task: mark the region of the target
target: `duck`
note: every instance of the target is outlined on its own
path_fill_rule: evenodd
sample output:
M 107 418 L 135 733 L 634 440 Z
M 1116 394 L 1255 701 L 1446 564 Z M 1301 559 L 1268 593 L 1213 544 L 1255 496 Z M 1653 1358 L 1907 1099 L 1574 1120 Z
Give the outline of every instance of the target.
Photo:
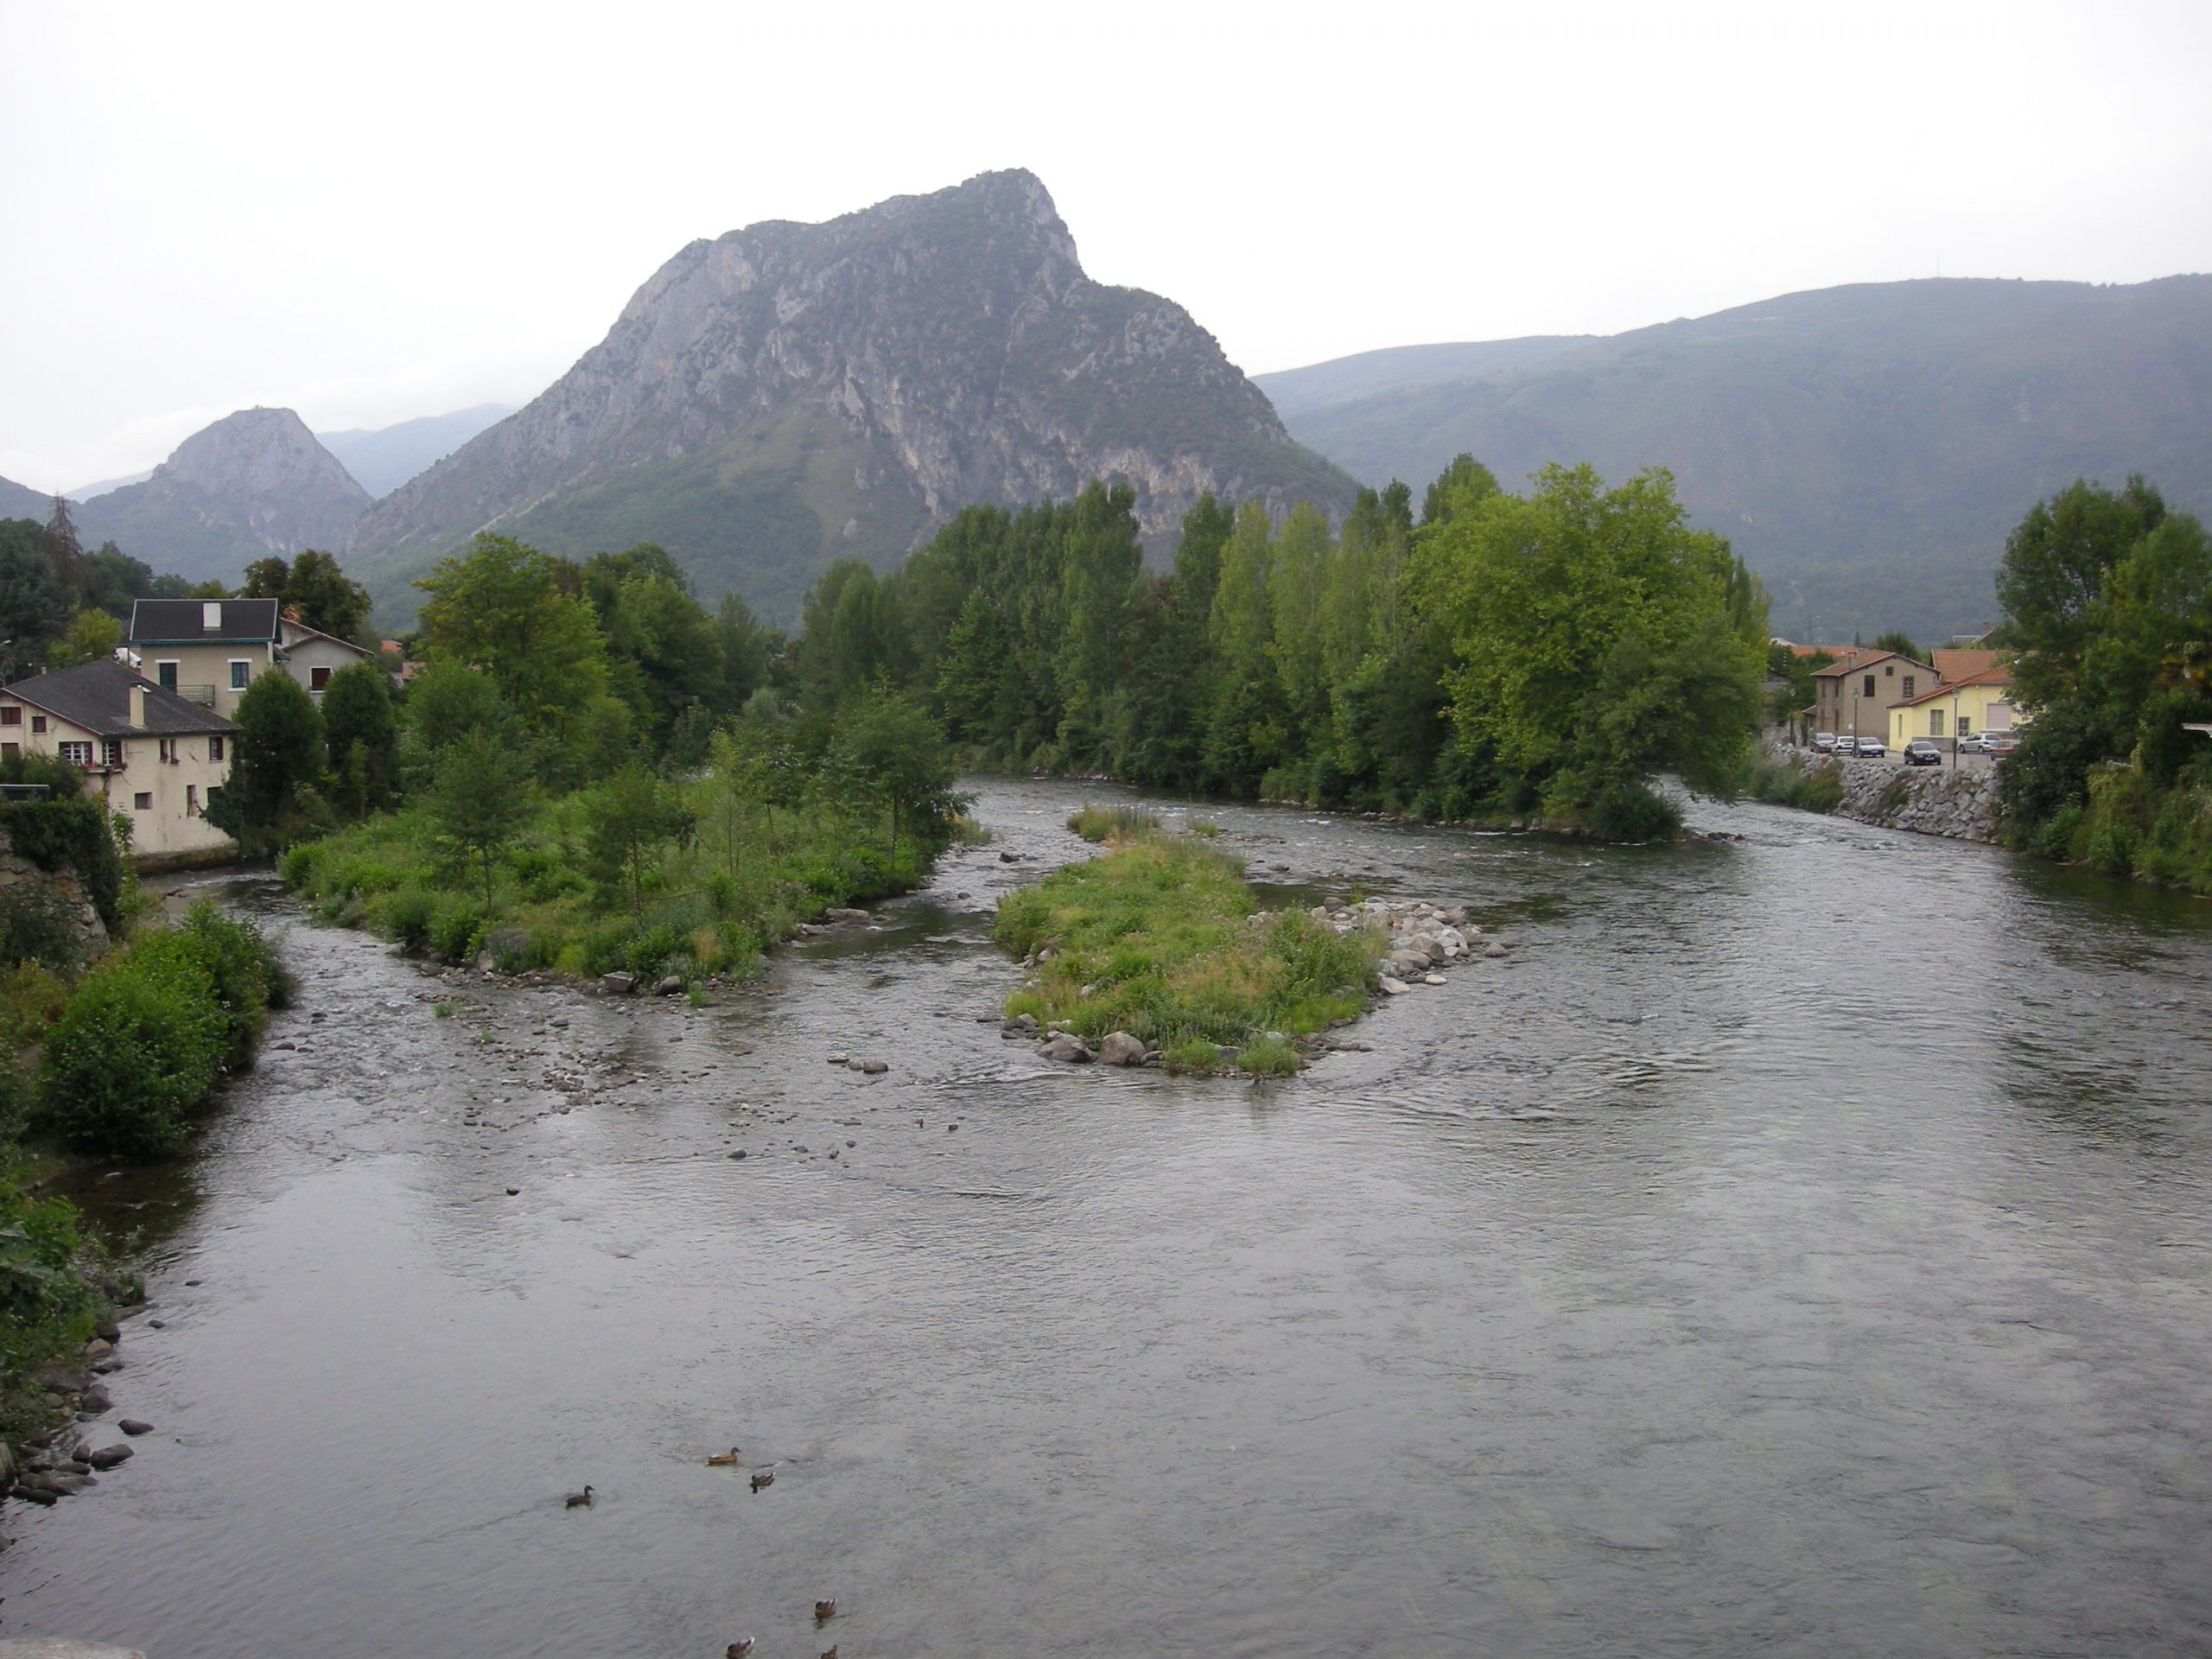
M 834 1644 L 821 1654 L 820 1659 L 838 1659 L 838 1647 Z
M 725 1659 L 742 1659 L 752 1651 L 754 1645 L 754 1638 L 748 1636 L 730 1643 L 726 1649 Z
M 754 1474 L 750 1478 L 752 1491 L 756 1493 L 773 1484 L 775 1478 L 772 1470 Z
M 725 1454 L 711 1454 L 705 1460 L 708 1466 L 726 1466 L 734 1465 L 740 1459 L 740 1448 L 734 1446 Z
M 567 1495 L 565 1500 L 565 1508 L 592 1507 L 594 1487 L 588 1483 L 580 1492 L 573 1492 Z
M 824 1621 L 835 1616 L 837 1610 L 836 1601 L 833 1599 L 817 1600 L 814 1605 L 814 1617 L 818 1621 Z

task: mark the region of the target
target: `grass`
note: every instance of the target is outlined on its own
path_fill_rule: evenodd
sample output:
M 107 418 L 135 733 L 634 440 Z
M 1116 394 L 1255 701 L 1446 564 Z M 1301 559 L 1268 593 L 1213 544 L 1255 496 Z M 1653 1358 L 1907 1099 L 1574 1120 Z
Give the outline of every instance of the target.
M 541 802 L 521 834 L 497 861 L 491 909 L 486 909 L 480 873 L 462 877 L 440 853 L 426 813 L 410 805 L 290 849 L 282 874 L 326 922 L 368 928 L 411 953 L 465 963 L 487 954 L 501 973 L 545 970 L 585 979 L 620 969 L 640 977 L 747 975 L 757 969 L 763 951 L 826 909 L 912 890 L 927 872 L 931 855 L 909 841 L 890 855 L 882 837 L 827 808 L 781 809 L 736 817 L 703 812 L 695 840 L 665 849 L 636 901 L 613 902 L 582 872 L 586 831 L 576 797 Z
M 1839 762 L 1827 760 L 1807 770 L 1792 759 L 1768 753 L 1751 762 L 1743 783 L 1743 791 L 1754 799 L 1823 814 L 1833 813 L 1841 803 L 1843 796 L 1842 768 Z
M 1119 1029 L 1160 1050 L 1170 1071 L 1203 1073 L 1223 1070 L 1222 1047 L 1233 1051 L 1236 1067 L 1260 1075 L 1285 1075 L 1299 1064 L 1293 1039 L 1362 1013 L 1371 992 L 1379 940 L 1363 932 L 1342 937 L 1300 912 L 1256 913 L 1239 860 L 1186 837 L 1137 832 L 1092 861 L 1057 871 L 1036 887 L 1001 899 L 994 938 L 1010 955 L 1042 957 L 1030 982 L 1006 1000 L 1008 1018 L 1025 1013 L 1093 1040 Z
M 1068 818 L 1066 827 L 1086 841 L 1099 843 L 1156 832 L 1160 827 L 1159 818 L 1148 811 L 1129 807 L 1101 808 L 1085 804 Z

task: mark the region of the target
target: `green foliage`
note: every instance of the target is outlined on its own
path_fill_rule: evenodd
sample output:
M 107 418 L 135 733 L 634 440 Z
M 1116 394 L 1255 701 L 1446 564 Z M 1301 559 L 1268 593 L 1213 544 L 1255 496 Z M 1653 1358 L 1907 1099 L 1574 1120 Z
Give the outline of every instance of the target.
M 1823 814 L 1832 813 L 1841 804 L 1844 790 L 1842 765 L 1833 760 L 1823 760 L 1808 769 L 1792 758 L 1769 754 L 1751 762 L 1738 791 L 1758 800 Z
M 233 744 L 229 777 L 206 808 L 207 819 L 252 853 L 284 847 L 317 827 L 325 810 L 315 785 L 324 771 L 323 722 L 307 691 L 287 674 L 272 672 L 257 676 L 241 696 L 232 716 L 240 728 Z
M 1157 816 L 1145 810 L 1126 806 L 1104 808 L 1084 805 L 1068 818 L 1067 828 L 1088 842 L 1101 842 L 1114 839 L 1124 839 L 1158 831 L 1160 826 Z
M 481 877 L 483 912 L 493 913 L 496 901 L 495 882 L 499 857 L 532 816 L 534 790 L 526 762 L 494 732 L 477 731 L 458 738 L 443 751 L 425 802 L 429 826 L 440 849 L 452 863 L 464 868 L 473 862 Z
M 1590 804 L 1586 820 L 1591 832 L 1604 840 L 1624 842 L 1647 842 L 1679 838 L 1683 820 L 1679 807 L 1641 781 L 1635 779 L 1607 785 Z
M 41 1426 L 40 1390 L 27 1375 L 44 1361 L 74 1354 L 90 1337 L 105 1300 L 99 1290 L 101 1263 L 97 1249 L 79 1233 L 75 1210 L 63 1199 L 31 1198 L 15 1169 L 0 1170 L 0 1434 L 11 1443 Z
M 8 781 L 47 781 L 56 793 L 44 800 L 0 802 L 0 839 L 42 871 L 73 871 L 111 935 L 124 931 L 126 871 L 103 802 L 79 793 L 75 772 L 53 761 L 41 767 L 35 757 L 27 757 L 8 768 L 16 774 Z
M 365 587 L 346 577 L 337 561 L 328 554 L 310 549 L 301 551 L 289 563 L 281 556 L 269 556 L 249 563 L 243 573 L 240 594 L 245 596 L 278 599 L 284 612 L 307 627 L 354 643 L 365 639 L 372 601 Z
M 633 913 L 642 912 L 647 887 L 657 883 L 663 852 L 671 842 L 690 838 L 696 829 L 696 815 L 678 790 L 633 763 L 579 799 L 584 823 L 586 868 L 599 887 L 602 905 L 627 902 Z
M 1757 721 L 1765 630 L 1757 607 L 1737 602 L 1739 568 L 1718 537 L 1689 529 L 1665 473 L 1647 473 L 1608 493 L 1592 468 L 1546 468 L 1529 498 L 1489 493 L 1425 535 L 1419 552 L 1426 594 L 1448 627 L 1456 662 L 1445 674 L 1456 731 L 1468 749 L 1494 753 L 1505 767 L 1541 785 L 1547 810 L 1573 813 L 1658 770 L 1678 771 L 1692 788 L 1722 794 L 1733 786 Z
M 878 683 L 848 697 L 837 712 L 835 734 L 821 766 L 824 785 L 855 819 L 879 813 L 888 827 L 888 857 L 897 859 L 902 830 L 932 855 L 945 845 L 966 799 L 952 789 L 955 775 L 943 729 L 916 699 Z
M 1094 1039 L 1121 1029 L 1161 1050 L 1186 1069 L 1214 1069 L 1214 1044 L 1243 1049 L 1264 1032 L 1300 1034 L 1359 1012 L 1371 987 L 1376 939 L 1363 933 L 1343 938 L 1300 912 L 1282 912 L 1254 923 L 1252 901 L 1236 860 L 1186 838 L 1153 835 L 1128 841 L 1090 862 L 1058 870 L 1037 887 L 1001 899 L 994 938 L 1011 956 L 1050 951 L 1026 990 L 1007 1002 L 1008 1015 L 1027 1011 Z M 1274 1050 L 1262 1046 L 1256 1057 L 1272 1065 Z
M 389 676 L 378 664 L 362 661 L 337 671 L 327 682 L 320 708 L 336 801 L 349 817 L 360 817 L 388 803 L 396 789 L 398 759 L 398 729 Z
M 124 641 L 122 624 L 107 611 L 89 607 L 78 611 L 59 634 L 54 636 L 47 653 L 49 670 L 58 670 L 90 662 L 106 660 Z
M 230 1045 L 226 1015 L 217 1001 L 213 978 L 188 950 L 165 948 L 144 952 L 137 949 L 92 970 L 81 981 L 41 1048 L 37 1126 L 74 1150 L 141 1159 L 174 1156 L 187 1145 L 194 1115 L 213 1086 Z

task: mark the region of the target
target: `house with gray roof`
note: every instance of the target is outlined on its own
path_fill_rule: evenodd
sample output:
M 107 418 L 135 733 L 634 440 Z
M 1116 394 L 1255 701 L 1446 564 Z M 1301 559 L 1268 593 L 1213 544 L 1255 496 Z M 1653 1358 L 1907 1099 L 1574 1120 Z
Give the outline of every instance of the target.
M 230 715 L 251 680 L 272 667 L 282 667 L 318 701 L 330 674 L 353 662 L 373 660 L 372 653 L 285 616 L 275 598 L 238 598 L 222 600 L 140 600 L 134 601 L 124 643 L 138 671 L 165 689 L 222 715 Z
M 103 798 L 112 813 L 130 823 L 133 856 L 144 862 L 229 851 L 235 845 L 203 817 L 207 804 L 227 779 L 238 727 L 229 719 L 112 661 L 105 659 L 29 678 L 0 689 L 0 755 L 37 753 L 55 756 L 79 771 L 86 793 Z

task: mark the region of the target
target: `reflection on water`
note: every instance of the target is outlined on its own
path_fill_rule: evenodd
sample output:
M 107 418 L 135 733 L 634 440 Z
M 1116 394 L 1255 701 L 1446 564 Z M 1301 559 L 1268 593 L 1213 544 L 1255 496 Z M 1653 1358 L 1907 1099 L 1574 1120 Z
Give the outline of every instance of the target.
M 1061 821 L 1092 789 L 988 781 L 978 809 L 1001 840 L 950 861 L 933 890 L 788 951 L 763 988 L 715 1009 L 438 986 L 359 937 L 284 922 L 307 990 L 190 1167 L 92 1187 L 104 1217 L 148 1217 L 163 1331 L 132 1326 L 116 1399 L 160 1429 L 94 1493 L 12 1519 L 1 1631 L 60 1630 L 191 1655 L 714 1653 L 747 1631 L 770 1653 L 1141 1653 L 1952 1654 L 2188 1651 L 2212 1630 L 2205 1088 L 2212 1064 L 2212 923 L 2204 906 L 1945 844 L 1757 807 L 1700 810 L 1741 841 L 1637 852 L 1203 806 L 1266 885 L 1299 900 L 1359 892 L 1467 902 L 1514 951 L 1377 1010 L 1351 1052 L 1268 1086 L 1050 1068 L 988 1021 L 1013 976 L 987 943 L 995 899 L 1083 849 Z M 830 1051 L 888 1061 L 876 1078 L 823 1063 Z M 833 1594 L 842 1612 L 818 1642 L 807 1609 Z M 743 1469 L 702 1464 L 736 1441 Z

